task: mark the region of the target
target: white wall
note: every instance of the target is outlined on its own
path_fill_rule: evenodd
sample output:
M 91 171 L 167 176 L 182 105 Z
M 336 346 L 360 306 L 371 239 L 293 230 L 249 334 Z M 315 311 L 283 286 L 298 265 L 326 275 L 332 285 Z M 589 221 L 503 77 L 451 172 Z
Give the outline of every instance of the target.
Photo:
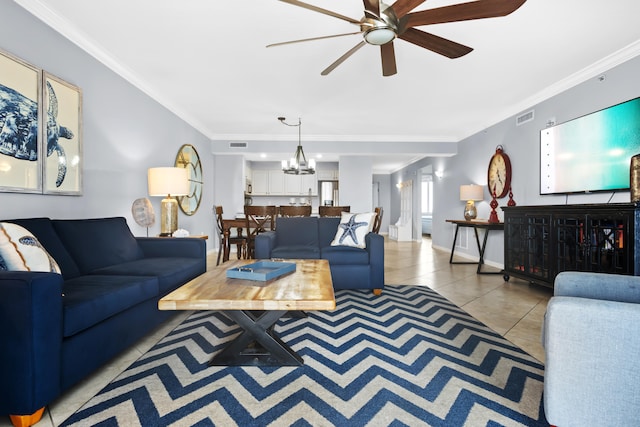
M 351 212 L 371 212 L 373 208 L 372 205 L 372 186 L 373 166 L 371 156 L 345 156 L 339 157 L 339 205 L 351 205 Z
M 383 209 L 383 213 L 382 222 L 380 230 L 381 233 L 388 233 L 388 228 L 389 230 L 391 208 L 390 199 L 391 186 L 390 175 L 386 174 L 377 174 L 372 176 L 373 182 L 378 183 L 379 195 L 379 204 Z
M 245 159 L 240 155 L 214 155 L 214 167 L 213 194 L 214 200 L 213 204 L 222 206 L 224 211 L 224 218 L 233 218 L 236 213 L 242 213 L 244 210 Z M 212 206 L 207 208 L 211 210 Z
M 540 205 L 620 202 L 629 202 L 629 192 L 588 194 L 564 196 L 540 196 L 539 191 L 539 131 L 545 128 L 548 120 L 554 118 L 560 123 L 627 100 L 640 96 L 640 58 L 634 58 L 606 72 L 606 79 L 592 78 L 562 93 L 524 110 L 535 109 L 535 120 L 516 127 L 515 115 L 461 141 L 458 147 L 458 154 L 452 157 L 424 159 L 392 175 L 392 186 L 398 181 L 409 178 L 416 169 L 430 163 L 434 170 L 444 170 L 444 178 L 434 180 L 433 245 L 450 251 L 452 245 L 454 225 L 446 223 L 446 219 L 461 219 L 464 205 L 459 199 L 459 185 L 472 183 L 486 185 L 489 159 L 494 154 L 497 145 L 502 145 L 510 158 L 513 170 L 512 186 L 515 201 L 519 205 Z M 504 257 L 503 232 L 492 232 L 487 243 L 486 262 L 502 265 Z M 487 190 L 485 200 L 477 203 L 479 218 L 488 218 L 491 200 Z M 476 246 L 470 233 L 468 250 L 456 249 L 456 253 L 466 253 L 471 256 L 477 256 Z M 399 201 L 391 191 L 392 222 L 399 214 Z M 500 206 L 506 206 L 509 197 L 498 200 Z M 503 219 L 502 210 L 498 208 L 499 219 Z M 464 228 L 465 232 L 472 233 L 472 229 Z M 640 141 L 637 148 L 640 154 Z
M 185 143 L 193 144 L 201 155 L 205 182 L 201 207 L 193 217 L 179 213 L 179 226 L 195 233 L 214 234 L 210 205 L 212 201 L 213 160 L 208 139 L 193 128 L 60 35 L 12 2 L 2 1 L 0 7 L 3 23 L 0 27 L 0 48 L 81 88 L 83 92 L 83 121 L 84 183 L 82 196 L 59 196 L 11 193 L 0 193 L 0 219 L 35 217 L 76 218 L 124 216 L 135 235 L 146 235 L 146 230 L 136 224 L 131 215 L 131 204 L 136 198 L 147 197 L 146 169 L 156 166 L 172 166 L 180 146 Z M 154 196 L 151 200 L 158 218 L 160 214 L 160 198 Z M 160 232 L 159 221 L 150 229 L 150 236 Z

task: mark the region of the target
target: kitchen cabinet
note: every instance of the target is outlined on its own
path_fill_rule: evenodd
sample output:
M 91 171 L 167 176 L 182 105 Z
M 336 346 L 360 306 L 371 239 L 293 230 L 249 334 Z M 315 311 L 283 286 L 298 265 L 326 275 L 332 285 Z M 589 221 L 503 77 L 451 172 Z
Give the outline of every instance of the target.
M 269 171 L 265 170 L 252 170 L 252 195 L 269 195 Z
M 252 175 L 252 196 L 268 195 L 273 196 L 309 196 L 309 189 L 311 189 L 311 195 L 316 197 L 318 192 L 316 175 L 289 175 L 282 172 L 279 168 L 278 170 L 253 170 Z
M 319 181 L 335 181 L 339 180 L 339 171 L 336 169 L 333 169 L 329 170 L 317 170 L 316 173 L 317 177 L 316 180 Z
M 290 175 L 284 174 L 284 190 L 286 195 L 303 196 L 316 196 L 318 192 L 316 175 Z
M 300 176 L 301 180 L 300 190 L 302 195 L 309 195 L 309 190 L 311 190 L 311 196 L 317 196 L 318 192 L 318 183 L 317 177 L 314 173 L 314 175 L 304 175 Z
M 289 195 L 300 195 L 301 189 L 301 183 L 300 176 L 295 175 L 291 175 L 285 174 L 281 172 L 284 177 L 284 194 Z
M 280 170 L 268 170 L 268 177 L 269 181 L 268 185 L 269 191 L 269 195 L 280 195 L 285 194 L 285 174 Z

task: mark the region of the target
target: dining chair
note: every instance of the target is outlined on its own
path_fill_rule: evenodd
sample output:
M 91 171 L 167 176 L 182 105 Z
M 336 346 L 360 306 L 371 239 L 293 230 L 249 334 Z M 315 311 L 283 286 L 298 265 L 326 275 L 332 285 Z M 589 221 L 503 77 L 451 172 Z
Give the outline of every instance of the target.
M 235 231 L 230 227 L 226 226 L 223 217 L 223 207 L 216 205 L 214 209 L 216 220 L 216 225 L 215 229 L 219 239 L 219 247 L 217 261 L 217 265 L 219 265 L 222 257 L 222 262 L 225 262 L 229 260 L 230 250 L 231 245 L 235 244 L 237 248 L 237 253 L 238 259 L 246 257 L 247 238 L 242 235 L 242 231 L 237 229 Z
M 244 205 L 244 211 L 246 219 L 247 241 L 247 250 L 246 252 L 247 258 L 254 258 L 255 237 L 259 234 L 266 231 L 270 231 L 275 229 L 275 218 L 277 215 L 277 206 L 273 205 L 264 206 Z
M 383 208 L 380 206 L 373 209 L 376 214 L 373 225 L 372 232 L 378 234 L 381 226 L 383 214 Z
M 343 212 L 350 212 L 350 206 L 325 206 L 321 205 L 319 208 L 319 217 L 340 217 Z
M 311 216 L 312 210 L 311 205 L 292 206 L 290 205 L 283 205 L 278 208 L 278 215 L 281 217 L 296 217 Z

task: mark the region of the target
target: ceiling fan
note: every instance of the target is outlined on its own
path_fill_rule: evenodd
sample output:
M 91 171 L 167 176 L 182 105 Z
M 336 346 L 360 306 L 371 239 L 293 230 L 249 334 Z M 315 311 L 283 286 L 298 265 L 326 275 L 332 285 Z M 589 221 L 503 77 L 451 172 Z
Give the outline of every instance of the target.
M 363 40 L 322 71 L 320 75 L 327 75 L 363 46 L 368 44 L 381 46 L 382 76 L 390 76 L 397 73 L 393 41 L 398 38 L 452 59 L 466 55 L 473 50 L 472 48 L 415 28 L 419 26 L 434 24 L 506 16 L 519 8 L 527 0 L 480 0 L 412 12 L 411 11 L 427 0 L 397 0 L 393 5 L 389 6 L 379 0 L 364 0 L 364 17 L 358 20 L 309 4 L 296 0 L 279 0 L 281 1 L 340 19 L 360 27 L 360 31 L 348 33 L 317 37 L 271 44 L 267 47 L 359 34 L 363 35 Z

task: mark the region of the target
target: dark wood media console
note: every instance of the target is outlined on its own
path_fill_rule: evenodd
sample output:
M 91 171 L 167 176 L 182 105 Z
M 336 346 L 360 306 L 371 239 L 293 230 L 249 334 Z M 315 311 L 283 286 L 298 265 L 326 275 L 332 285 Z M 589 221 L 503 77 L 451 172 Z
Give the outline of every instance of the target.
M 614 204 L 593 204 L 503 207 L 504 215 L 504 277 L 507 281 L 511 276 L 549 287 L 553 287 L 555 276 L 562 271 L 586 271 L 632 275 L 640 275 L 640 205 L 629 203 L 618 203 Z

